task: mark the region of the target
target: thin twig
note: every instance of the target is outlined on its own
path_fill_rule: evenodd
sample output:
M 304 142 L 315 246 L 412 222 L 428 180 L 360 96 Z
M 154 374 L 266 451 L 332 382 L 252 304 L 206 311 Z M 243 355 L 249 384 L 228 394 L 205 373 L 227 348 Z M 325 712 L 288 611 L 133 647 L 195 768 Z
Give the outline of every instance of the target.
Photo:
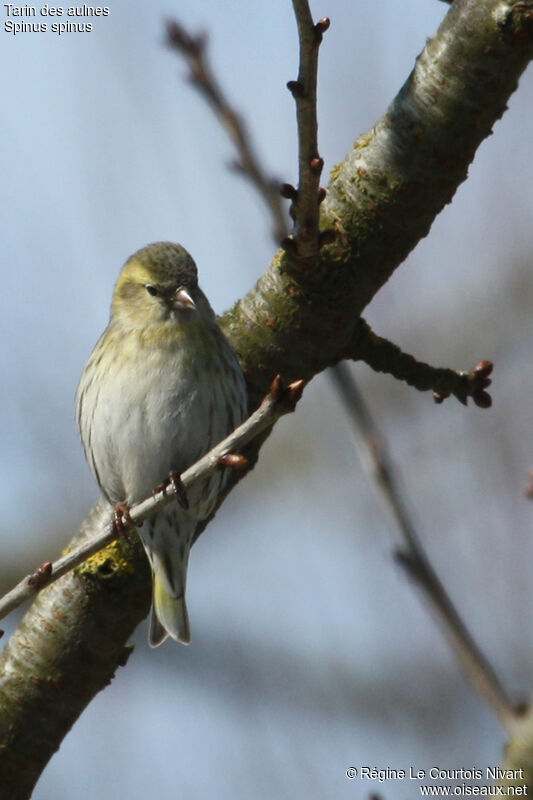
M 318 51 L 323 34 L 329 26 L 329 19 L 325 18 L 314 25 L 307 0 L 292 0 L 298 27 L 300 47 L 300 62 L 298 79 L 287 84 L 296 101 L 299 153 L 299 184 L 298 189 L 287 183 L 281 185 L 263 169 L 242 116 L 232 106 L 210 67 L 207 55 L 207 39 L 205 35 L 192 35 L 177 21 L 166 22 L 167 40 L 170 46 L 185 59 L 188 65 L 190 82 L 210 105 L 232 141 L 237 153 L 237 159 L 233 165 L 255 188 L 270 213 L 275 241 L 291 254 L 306 262 L 316 260 L 321 246 L 332 242 L 335 237 L 334 230 L 319 231 L 319 206 L 327 193 L 318 186 L 323 163 L 318 153 L 316 99 Z M 290 214 L 294 222 L 291 238 L 281 197 L 291 200 Z
M 408 513 L 399 488 L 394 468 L 388 453 L 385 441 L 359 391 L 346 364 L 338 365 L 332 376 L 357 433 L 361 447 L 363 464 L 375 479 L 385 500 L 392 512 L 402 538 L 403 544 L 397 553 L 397 560 L 423 591 L 450 644 L 468 680 L 490 705 L 506 730 L 510 730 L 519 713 L 504 690 L 492 667 L 477 645 L 454 605 L 430 562 Z
M 280 416 L 292 412 L 303 392 L 304 381 L 295 381 L 287 387 L 283 386 L 280 375 L 272 383 L 270 391 L 256 411 L 240 426 L 181 475 L 181 486 L 186 490 L 198 482 L 205 479 L 215 471 L 221 468 L 242 467 L 243 458 L 230 458 L 264 430 L 272 426 Z M 112 542 L 117 536 L 117 531 L 111 521 L 112 510 L 110 505 L 110 522 L 97 535 L 66 554 L 53 563 L 47 562 L 40 567 L 31 575 L 27 576 L 0 599 L 0 619 L 6 615 L 40 590 L 71 570 Z M 176 488 L 172 481 L 168 486 L 155 492 L 153 496 L 129 508 L 129 515 L 135 525 L 140 525 L 144 520 L 176 499 Z
M 326 193 L 318 187 L 324 163 L 318 152 L 317 85 L 318 53 L 323 34 L 331 24 L 327 17 L 314 24 L 307 0 L 293 0 L 293 8 L 297 23 L 300 52 L 298 78 L 288 82 L 287 86 L 295 99 L 297 119 L 299 162 L 299 182 L 297 190 L 287 184 L 283 186 L 285 196 L 292 198 L 291 215 L 294 221 L 293 236 L 282 243 L 285 250 L 299 260 L 314 263 L 318 260 L 321 245 L 333 241 L 332 231 L 319 233 L 319 206 Z
M 188 33 L 182 25 L 175 21 L 167 21 L 166 25 L 167 41 L 174 50 L 185 58 L 189 68 L 189 78 L 192 85 L 206 100 L 215 113 L 235 147 L 237 158 L 232 166 L 251 182 L 263 200 L 271 216 L 274 238 L 277 245 L 288 234 L 287 216 L 281 198 L 279 181 L 274 180 L 263 168 L 257 155 L 243 118 L 229 102 L 225 93 L 217 81 L 208 61 L 207 52 L 207 39 L 205 35 L 194 36 Z
M 486 409 L 491 407 L 492 401 L 490 394 L 486 391 L 492 382 L 490 376 L 493 370 L 493 363 L 487 360 L 479 361 L 470 371 L 457 371 L 447 368 L 434 367 L 418 360 L 411 355 L 402 351 L 396 344 L 375 334 L 365 319 L 360 317 L 351 341 L 347 343 L 343 357 L 364 361 L 376 372 L 386 373 L 421 391 L 432 390 L 435 402 L 440 404 L 448 397 L 452 395 L 466 406 L 470 397 L 478 407 Z

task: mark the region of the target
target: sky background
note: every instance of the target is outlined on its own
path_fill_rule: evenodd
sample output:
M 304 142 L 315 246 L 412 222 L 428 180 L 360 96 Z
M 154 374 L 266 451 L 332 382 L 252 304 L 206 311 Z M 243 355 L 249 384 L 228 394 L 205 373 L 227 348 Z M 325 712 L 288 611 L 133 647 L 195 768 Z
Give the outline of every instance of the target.
M 378 789 L 386 800 L 403 800 L 413 794 L 403 782 L 380 784 L 345 779 L 346 767 L 366 764 L 380 768 L 483 767 L 499 763 L 505 736 L 492 715 L 466 684 L 422 601 L 392 561 L 395 528 L 360 465 L 351 429 L 326 374 L 309 385 L 295 415 L 281 420 L 263 450 L 259 465 L 229 498 L 192 553 L 187 592 L 194 644 L 148 650 L 146 622 L 135 632 L 135 655 L 79 720 L 46 770 L 33 796 L 37 800 L 87 799 L 112 797 L 205 798 L 365 798 Z M 297 182 L 294 102 L 284 85 L 297 74 L 296 29 L 289 0 L 264 3 L 114 0 L 109 17 L 94 19 L 92 33 L 5 33 L 5 6 L 0 7 L 3 86 L 0 237 L 4 248 L 4 291 L 0 293 L 2 399 L 0 590 L 60 551 L 98 496 L 74 427 L 74 392 L 84 363 L 107 322 L 113 284 L 126 257 L 151 240 L 178 240 L 196 257 L 202 286 L 219 313 L 253 286 L 274 253 L 267 217 L 248 185 L 226 169 L 234 154 L 211 114 L 184 79 L 187 69 L 163 43 L 163 19 L 175 17 L 193 31 L 209 30 L 212 63 L 234 104 L 243 111 L 267 168 L 282 181 Z M 357 364 L 353 370 L 389 442 L 410 510 L 439 573 L 504 683 L 518 700 L 529 695 L 533 681 L 531 506 L 520 493 L 531 463 L 532 301 L 533 160 L 531 156 L 533 77 L 529 71 L 470 169 L 470 178 L 436 221 L 430 233 L 373 302 L 366 315 L 376 330 L 422 359 L 463 370 L 485 357 L 495 361 L 493 408 L 486 412 L 451 401 L 435 407 L 431 399 Z M 414 60 L 448 9 L 436 0 L 387 0 L 379 4 L 348 0 L 312 2 L 313 16 L 332 18 L 319 57 L 319 140 L 326 173 L 346 154 L 356 137 L 375 123 L 411 71 Z M 13 614 L 4 627 L 11 631 L 21 615 Z

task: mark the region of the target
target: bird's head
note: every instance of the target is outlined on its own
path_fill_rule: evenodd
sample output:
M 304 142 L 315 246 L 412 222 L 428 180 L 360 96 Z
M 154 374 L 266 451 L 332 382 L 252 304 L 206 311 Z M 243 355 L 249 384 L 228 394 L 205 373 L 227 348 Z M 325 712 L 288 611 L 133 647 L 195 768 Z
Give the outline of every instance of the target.
M 159 323 L 174 322 L 186 324 L 214 318 L 213 312 L 205 296 L 199 287 L 196 264 L 188 252 L 180 245 L 167 242 L 160 242 L 144 247 L 129 258 L 122 270 L 115 287 L 112 306 L 112 320 L 127 322 L 137 328 Z

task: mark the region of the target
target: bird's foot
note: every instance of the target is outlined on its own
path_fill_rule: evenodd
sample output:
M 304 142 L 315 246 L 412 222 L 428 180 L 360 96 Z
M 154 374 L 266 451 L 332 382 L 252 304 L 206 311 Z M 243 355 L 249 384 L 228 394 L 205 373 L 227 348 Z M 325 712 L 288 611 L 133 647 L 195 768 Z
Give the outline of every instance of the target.
M 168 485 L 172 486 L 178 502 L 181 507 L 185 510 L 189 510 L 189 503 L 185 487 L 182 482 L 180 473 L 176 471 L 170 471 Z
M 185 488 L 182 482 L 180 473 L 176 471 L 170 471 L 167 483 L 158 484 L 152 491 L 152 496 L 155 497 L 160 493 L 166 494 L 170 486 L 173 489 L 178 503 L 183 509 L 188 510 L 189 508 L 189 504 Z
M 118 502 L 115 506 L 113 516 L 113 528 L 118 536 L 124 535 L 131 530 L 135 529 L 136 527 L 140 527 L 140 523 L 135 523 L 130 514 L 130 508 L 126 502 Z

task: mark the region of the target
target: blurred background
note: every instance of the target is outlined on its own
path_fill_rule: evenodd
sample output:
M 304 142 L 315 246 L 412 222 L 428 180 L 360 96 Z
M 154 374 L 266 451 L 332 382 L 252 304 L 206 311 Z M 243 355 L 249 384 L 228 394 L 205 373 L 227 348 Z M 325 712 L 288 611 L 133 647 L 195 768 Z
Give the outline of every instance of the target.
M 187 592 L 194 644 L 148 650 L 146 622 L 136 631 L 134 656 L 79 720 L 41 777 L 34 800 L 80 798 L 216 798 L 365 798 L 377 790 L 388 800 L 415 797 L 405 782 L 347 781 L 348 766 L 415 769 L 495 766 L 500 760 L 505 736 L 489 709 L 469 688 L 420 597 L 393 562 L 394 524 L 359 462 L 351 429 L 327 374 L 308 386 L 296 414 L 279 422 L 255 470 L 230 497 L 192 552 Z M 284 84 L 298 72 L 296 29 L 289 0 L 264 3 L 113 0 L 109 17 L 93 19 L 92 33 L 0 33 L 3 88 L 0 237 L 4 248 L 4 289 L 0 295 L 2 402 L 0 591 L 60 551 L 98 496 L 75 430 L 74 391 L 87 356 L 106 323 L 113 285 L 124 260 L 139 247 L 162 238 L 181 242 L 195 255 L 204 289 L 219 313 L 252 287 L 274 253 L 268 218 L 248 185 L 226 169 L 234 154 L 210 112 L 183 79 L 187 68 L 164 46 L 163 19 L 176 17 L 192 31 L 209 30 L 212 62 L 233 103 L 245 113 L 263 160 L 281 181 L 297 182 L 294 102 Z M 533 682 L 531 505 L 521 492 L 533 463 L 531 448 L 533 377 L 530 358 L 533 344 L 531 252 L 533 223 L 531 141 L 533 74 L 529 72 L 470 169 L 470 178 L 366 314 L 374 329 L 430 363 L 469 370 L 481 357 L 495 361 L 492 410 L 484 411 L 449 400 L 442 405 L 359 364 L 352 368 L 391 448 L 409 507 L 435 566 L 505 685 L 516 699 L 527 699 Z M 320 55 L 319 97 L 320 149 L 328 172 L 385 110 L 449 7 L 435 0 L 386 0 L 381 4 L 332 0 L 311 3 L 314 16 L 332 18 Z M 13 613 L 4 626 L 9 634 L 21 616 Z

